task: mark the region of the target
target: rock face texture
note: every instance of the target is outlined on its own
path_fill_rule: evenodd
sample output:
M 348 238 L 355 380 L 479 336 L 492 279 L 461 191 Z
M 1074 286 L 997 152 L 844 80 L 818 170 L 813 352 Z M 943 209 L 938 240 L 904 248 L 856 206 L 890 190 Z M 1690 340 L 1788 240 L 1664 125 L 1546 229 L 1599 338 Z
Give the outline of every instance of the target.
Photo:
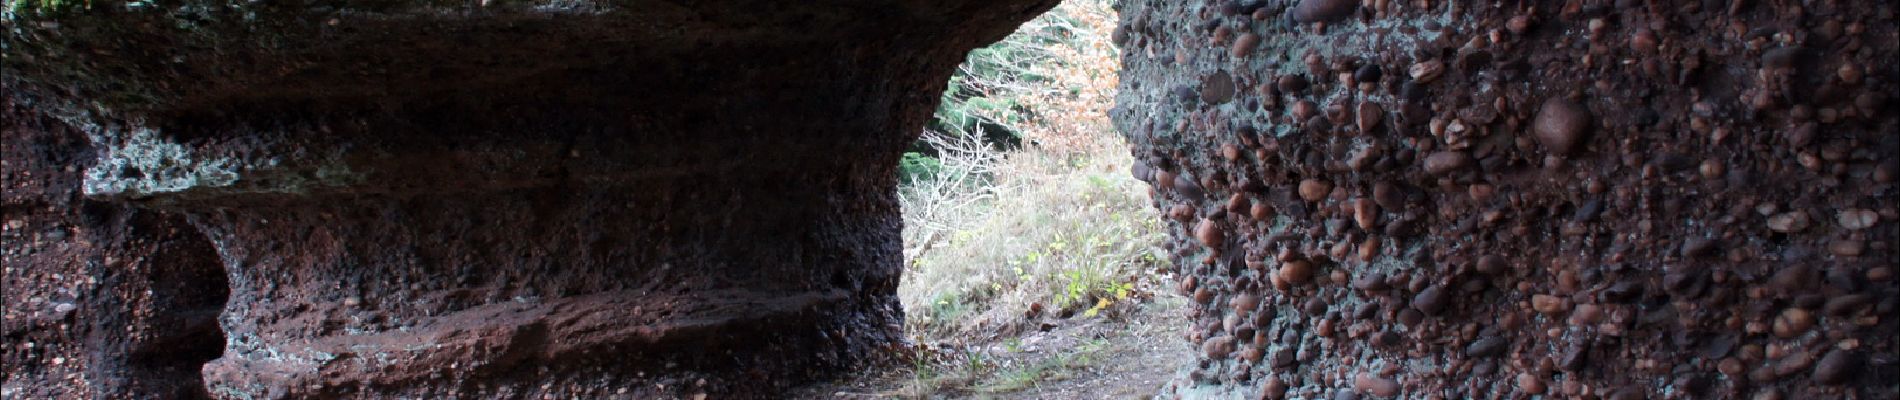
M 0 201 L 5 221 L 0 223 L 0 271 L 4 271 L 4 310 L 0 312 L 0 334 L 6 339 L 0 353 L 0 374 L 4 374 L 0 398 L 187 398 L 203 391 L 198 366 L 219 355 L 224 343 L 216 320 L 228 292 L 223 268 L 211 244 L 181 217 L 86 199 L 78 190 L 93 148 L 83 134 L 5 98 L 0 100 L 5 122 L 0 127 L 0 158 L 5 164 Z
M 1205 351 L 1172 393 L 1238 398 L 1647 398 L 1892 398 L 1900 395 L 1897 241 L 1896 177 L 1900 177 L 1900 114 L 1891 100 L 1900 89 L 1894 4 L 1850 1 L 1580 1 L 1136 0 L 1123 3 L 1123 73 L 1116 122 L 1136 147 L 1136 176 L 1153 184 L 1157 205 L 1175 221 L 1173 253 L 1185 274 L 1180 289 L 1194 298 L 1191 339 Z
M 231 3 L 104 4 L 52 17 L 11 22 L 6 51 L 6 316 L 5 397 L 450 398 L 752 397 L 849 367 L 899 340 L 902 319 L 894 292 L 901 266 L 895 166 L 965 51 L 1003 35 L 1052 1 L 966 1 L 854 2 L 381 2 L 356 5 Z

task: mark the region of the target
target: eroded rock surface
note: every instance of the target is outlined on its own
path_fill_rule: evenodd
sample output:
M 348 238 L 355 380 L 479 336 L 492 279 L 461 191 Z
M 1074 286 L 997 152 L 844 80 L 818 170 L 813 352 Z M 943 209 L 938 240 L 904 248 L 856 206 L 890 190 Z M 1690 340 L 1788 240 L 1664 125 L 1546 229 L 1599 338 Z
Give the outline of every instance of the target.
M 224 343 L 216 318 L 226 299 L 227 287 L 223 267 L 209 242 L 181 217 L 88 199 L 81 194 L 81 172 L 92 165 L 92 146 L 79 131 L 33 112 L 12 98 L 0 98 L 0 159 L 6 164 L 1 178 L 0 265 L 0 307 L 0 335 L 5 339 L 0 350 L 0 398 L 191 398 L 204 396 L 198 367 L 221 353 Z
M 8 259 L 8 392 L 87 399 L 71 382 L 98 382 L 97 373 L 72 378 L 48 350 L 16 350 L 43 333 L 74 363 L 136 362 L 115 340 L 43 325 L 95 323 L 93 298 L 119 291 L 63 291 L 39 287 L 107 277 L 106 266 L 76 267 L 40 236 L 95 203 L 117 218 L 78 225 L 136 226 L 139 232 L 102 232 L 95 241 L 132 243 L 121 261 L 151 252 L 203 251 L 174 257 L 213 261 L 223 272 L 202 277 L 134 276 L 169 285 L 230 292 L 216 320 L 222 337 L 206 358 L 176 358 L 179 386 L 220 398 L 467 398 L 764 396 L 795 383 L 844 370 L 899 341 L 902 319 L 894 292 L 901 265 L 895 162 L 933 108 L 951 71 L 969 49 L 1005 34 L 1052 1 L 734 2 L 377 3 L 351 6 L 242 3 L 108 4 L 54 19 L 15 21 L 6 61 L 7 100 L 32 121 L 8 118 L 8 218 L 27 218 L 7 250 L 41 255 Z M 79 305 L 75 315 L 28 312 L 34 328 L 13 331 L 14 308 L 54 307 L 52 300 Z M 41 200 L 11 197 L 18 181 L 56 178 Z M 56 134 L 60 144 L 13 151 L 14 131 L 36 138 Z M 16 270 L 20 286 L 68 297 L 16 302 Z M 131 397 L 185 396 L 190 393 L 132 387 L 117 390 Z
M 1190 337 L 1204 352 L 1170 393 L 1227 398 L 1521 398 L 1538 395 L 1572 398 L 1890 398 L 1900 395 L 1896 269 L 1896 180 L 1900 171 L 1900 115 L 1891 101 L 1900 85 L 1894 5 L 1878 2 L 1684 1 L 1514 1 L 1144 0 L 1123 3 L 1123 77 L 1115 122 L 1136 146 L 1136 176 L 1154 184 L 1157 206 L 1175 220 L 1173 254 L 1186 273 L 1180 289 L 1195 299 Z

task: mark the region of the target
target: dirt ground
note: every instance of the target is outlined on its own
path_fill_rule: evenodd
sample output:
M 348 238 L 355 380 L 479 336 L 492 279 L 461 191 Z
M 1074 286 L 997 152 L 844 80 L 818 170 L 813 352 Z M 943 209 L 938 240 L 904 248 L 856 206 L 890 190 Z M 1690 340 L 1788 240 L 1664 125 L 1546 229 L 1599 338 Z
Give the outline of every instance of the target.
M 818 384 L 790 393 L 790 398 L 801 399 L 1148 399 L 1177 375 L 1185 360 L 1192 360 L 1192 350 L 1184 337 L 1186 299 L 1169 292 L 1109 309 L 1094 317 L 1049 318 L 1036 324 L 1040 327 L 1019 334 L 963 339 L 963 343 L 924 343 L 911 351 L 910 360 L 893 360 L 828 383 Z

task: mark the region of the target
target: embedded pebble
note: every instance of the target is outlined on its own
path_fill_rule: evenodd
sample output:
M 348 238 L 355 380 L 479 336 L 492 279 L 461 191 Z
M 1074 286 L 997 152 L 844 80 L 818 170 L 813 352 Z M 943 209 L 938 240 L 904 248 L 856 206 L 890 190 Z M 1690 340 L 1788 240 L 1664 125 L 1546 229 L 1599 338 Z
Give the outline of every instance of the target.
M 1448 295 L 1442 285 L 1433 285 L 1423 290 L 1413 297 L 1412 302 L 1412 307 L 1428 315 L 1436 315 L 1443 311 L 1448 304 L 1449 300 Z
M 1533 309 L 1539 313 L 1553 315 L 1562 313 L 1568 310 L 1568 306 L 1562 298 L 1545 294 L 1535 294 L 1532 298 Z
M 1360 3 L 1358 0 L 1300 0 L 1298 4 L 1291 9 L 1291 15 L 1294 21 L 1303 23 L 1322 22 L 1330 22 L 1340 20 L 1350 16 Z
M 1546 387 L 1542 380 L 1529 373 L 1519 373 L 1516 379 L 1517 386 L 1522 393 L 1534 395 L 1539 395 L 1545 393 Z
M 1240 58 L 1247 57 L 1257 48 L 1260 41 L 1260 37 L 1253 33 L 1245 33 L 1235 40 L 1230 49 L 1230 55 L 1235 58 Z
M 1354 380 L 1354 386 L 1357 391 L 1369 393 L 1375 396 L 1384 397 L 1391 397 L 1399 395 L 1402 388 L 1399 382 L 1393 379 L 1378 376 L 1365 373 L 1361 373 Z
M 1502 354 L 1508 349 L 1509 343 L 1506 339 L 1494 336 L 1480 338 L 1468 345 L 1465 351 L 1466 356 L 1474 358 L 1480 358 L 1497 356 Z
M 1776 336 L 1786 339 L 1807 334 L 1807 330 L 1815 325 L 1815 315 L 1800 307 L 1786 307 L 1775 319 L 1773 326 Z
M 1416 81 L 1420 83 L 1429 83 L 1434 81 L 1444 73 L 1445 63 L 1437 60 L 1429 60 L 1413 64 L 1407 69 L 1408 75 Z
M 1826 315 L 1834 317 L 1846 317 L 1851 316 L 1864 310 L 1873 305 L 1876 300 L 1873 295 L 1863 294 L 1848 294 L 1834 297 L 1828 300 L 1824 305 L 1822 309 Z
M 1379 214 L 1378 206 L 1373 200 L 1361 198 L 1352 202 L 1355 221 L 1361 229 L 1370 230 L 1374 228 Z
M 1384 208 L 1395 210 L 1404 208 L 1404 196 L 1397 187 L 1388 182 L 1382 181 L 1374 184 L 1373 189 L 1373 198 L 1377 204 Z
M 1475 268 L 1479 272 L 1493 275 L 1503 273 L 1506 268 L 1506 261 L 1500 256 L 1494 254 L 1492 255 L 1486 255 L 1480 258 L 1476 264 Z
M 1294 260 L 1282 264 L 1278 272 L 1278 277 L 1283 281 L 1289 284 L 1298 285 L 1306 283 L 1311 280 L 1314 273 L 1312 264 L 1305 260 Z
M 1776 232 L 1787 233 L 1798 232 L 1807 229 L 1810 223 L 1810 219 L 1805 212 L 1796 211 L 1792 212 L 1783 213 L 1772 216 L 1767 220 L 1767 226 L 1772 230 Z
M 1828 385 L 1837 385 L 1845 383 L 1857 373 L 1862 367 L 1862 362 L 1858 353 L 1848 350 L 1835 349 L 1830 351 L 1815 364 L 1813 378 L 1816 382 Z
M 1235 84 L 1231 76 L 1226 71 L 1219 71 L 1206 77 L 1202 85 L 1201 96 L 1201 100 L 1208 104 L 1223 104 L 1232 99 L 1235 94 Z
M 1535 139 L 1552 153 L 1562 155 L 1569 154 L 1578 149 L 1590 133 L 1593 118 L 1587 108 L 1580 104 L 1561 97 L 1549 99 L 1541 106 L 1533 124 L 1533 131 Z
M 1212 248 L 1217 248 L 1223 244 L 1225 240 L 1225 234 L 1216 222 L 1210 219 L 1203 218 L 1199 223 L 1196 229 L 1196 238 L 1205 246 Z
M 1356 113 L 1358 130 L 1362 133 L 1372 133 L 1374 128 L 1377 128 L 1383 117 L 1383 111 L 1377 104 L 1369 102 L 1360 102 Z
M 1306 89 L 1309 84 L 1305 78 L 1296 74 L 1289 74 L 1287 75 L 1281 75 L 1276 81 L 1276 86 L 1279 91 L 1287 93 L 1297 93 Z
M 1298 192 L 1301 198 L 1309 202 L 1316 202 L 1324 199 L 1332 191 L 1332 184 L 1324 180 L 1316 179 L 1306 179 L 1301 182 L 1298 187 Z
M 1258 308 L 1259 302 L 1259 297 L 1251 294 L 1242 294 L 1234 298 L 1231 302 L 1231 306 L 1236 314 L 1244 314 L 1249 313 Z
M 1427 173 L 1433 175 L 1444 175 L 1464 168 L 1468 166 L 1472 163 L 1472 159 L 1467 153 L 1460 151 L 1444 151 L 1434 153 L 1425 159 L 1424 164 L 1424 168 Z
M 1806 351 L 1799 351 L 1784 356 L 1772 366 L 1772 372 L 1775 377 L 1786 377 L 1808 371 L 1814 362 L 1812 354 Z
M 1850 209 L 1841 211 L 1837 218 L 1839 224 L 1844 228 L 1851 230 L 1860 230 L 1871 228 L 1879 219 L 1879 214 L 1871 210 L 1861 209 Z

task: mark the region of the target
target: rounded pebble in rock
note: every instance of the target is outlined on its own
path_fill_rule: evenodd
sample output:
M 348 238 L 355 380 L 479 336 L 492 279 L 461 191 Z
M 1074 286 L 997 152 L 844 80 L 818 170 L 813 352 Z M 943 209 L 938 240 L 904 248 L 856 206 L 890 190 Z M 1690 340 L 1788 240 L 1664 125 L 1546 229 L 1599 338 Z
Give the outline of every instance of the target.
M 1264 351 L 1258 348 L 1250 347 L 1240 351 L 1239 358 L 1242 361 L 1250 365 L 1257 364 L 1264 356 Z
M 1309 82 L 1301 75 L 1290 75 L 1281 75 L 1276 81 L 1277 88 L 1280 92 L 1287 93 L 1296 93 L 1304 90 L 1309 86 Z
M 1782 313 L 1776 317 L 1773 326 L 1773 331 L 1777 337 L 1784 339 L 1791 339 L 1802 334 L 1807 334 L 1808 328 L 1815 328 L 1815 316 L 1806 309 L 1799 309 L 1799 307 L 1788 307 L 1788 309 L 1782 309 Z
M 1273 207 L 1264 202 L 1259 202 L 1252 205 L 1249 213 L 1254 221 L 1265 221 L 1273 217 Z
M 1327 181 L 1319 179 L 1305 179 L 1298 185 L 1298 192 L 1302 199 L 1311 202 L 1317 202 L 1322 200 L 1332 191 L 1332 184 Z
M 1205 78 L 1202 85 L 1201 96 L 1201 100 L 1206 103 L 1214 105 L 1223 104 L 1232 99 L 1235 93 L 1235 84 L 1231 76 L 1226 71 L 1218 71 Z
M 1381 397 L 1392 397 L 1400 394 L 1402 387 L 1399 382 L 1393 379 L 1376 376 L 1368 373 L 1361 373 L 1354 380 L 1354 386 L 1356 390 Z
M 1532 298 L 1533 309 L 1540 313 L 1550 315 L 1557 315 L 1569 310 L 1569 308 L 1562 298 L 1555 296 L 1544 294 L 1535 294 Z
M 1680 253 L 1683 257 L 1690 258 L 1707 255 L 1713 252 L 1715 243 L 1713 240 L 1701 237 L 1690 237 L 1685 239 L 1680 249 Z
M 1196 238 L 1204 245 L 1210 248 L 1217 248 L 1225 241 L 1225 235 L 1216 222 L 1210 219 L 1203 218 L 1199 223 L 1196 229 Z
M 1885 282 L 1893 279 L 1895 272 L 1893 267 L 1889 266 L 1881 266 L 1868 270 L 1865 275 L 1867 279 L 1874 282 Z
M 1656 51 L 1658 44 L 1658 39 L 1654 31 L 1646 28 L 1642 28 L 1637 30 L 1632 36 L 1630 40 L 1631 47 L 1638 51 L 1645 53 L 1652 53 Z
M 1398 318 L 1403 325 L 1410 326 L 1416 326 L 1423 322 L 1424 314 L 1412 308 L 1407 308 L 1398 312 Z
M 1356 289 L 1368 291 L 1382 291 L 1390 288 L 1385 279 L 1385 275 L 1375 271 L 1361 274 L 1351 280 L 1350 286 Z
M 1865 243 L 1857 240 L 1837 239 L 1829 243 L 1828 248 L 1830 252 L 1836 255 L 1843 256 L 1852 257 L 1861 255 L 1865 250 Z
M 1437 60 L 1429 60 L 1413 64 L 1407 70 L 1408 74 L 1416 81 L 1420 83 L 1429 83 L 1435 81 L 1439 76 L 1443 75 L 1445 68 L 1445 62 Z
M 1227 212 L 1231 212 L 1231 214 L 1240 214 L 1254 206 L 1254 199 L 1248 199 L 1244 193 L 1234 193 L 1227 198 Z
M 1260 41 L 1260 37 L 1256 34 L 1252 33 L 1245 33 L 1235 40 L 1230 50 L 1230 55 L 1235 58 L 1242 58 L 1247 56 L 1252 53 Z
M 1291 15 L 1294 21 L 1304 23 L 1336 21 L 1350 16 L 1361 2 L 1357 0 L 1301 0 L 1291 11 Z
M 1383 77 L 1381 67 L 1377 64 L 1368 63 L 1355 70 L 1353 74 L 1353 80 L 1359 83 L 1376 83 Z
M 1478 272 L 1490 275 L 1495 275 L 1504 272 L 1506 266 L 1506 262 L 1503 257 L 1496 255 L 1484 255 L 1478 260 L 1475 267 Z
M 1836 317 L 1846 317 L 1851 316 L 1865 309 L 1871 305 L 1876 301 L 1875 296 L 1867 294 L 1849 294 L 1834 297 L 1828 300 L 1823 307 L 1824 313 L 1829 316 Z
M 1478 358 L 1497 356 L 1502 354 L 1509 348 L 1509 341 L 1503 338 L 1494 336 L 1487 336 L 1474 341 L 1466 347 L 1465 354 L 1467 357 Z
M 1282 281 L 1292 285 L 1300 285 L 1310 281 L 1314 273 L 1314 269 L 1311 263 L 1305 260 L 1295 260 L 1283 263 L 1278 272 L 1278 277 Z
M 1356 116 L 1359 131 L 1363 134 L 1369 134 L 1382 122 L 1383 110 L 1376 103 L 1368 102 L 1360 102 L 1358 108 Z
M 1559 97 L 1550 99 L 1543 103 L 1533 122 L 1533 133 L 1536 140 L 1552 153 L 1561 155 L 1573 153 L 1588 139 L 1592 126 L 1592 116 L 1584 105 Z
M 1221 336 L 1208 340 L 1202 344 L 1202 348 L 1203 352 L 1208 358 L 1217 360 L 1224 359 L 1235 350 L 1234 338 L 1230 336 Z
M 1172 186 L 1176 193 L 1190 200 L 1199 201 L 1203 199 L 1205 195 L 1205 191 L 1201 188 L 1200 184 L 1196 182 L 1193 176 L 1184 174 L 1176 177 L 1172 179 Z
M 1838 223 L 1844 228 L 1851 230 L 1863 230 L 1872 227 L 1879 220 L 1879 216 L 1877 212 L 1871 210 L 1861 209 L 1851 209 L 1842 211 L 1838 214 L 1837 219 Z
M 1373 184 L 1373 199 L 1381 206 L 1386 209 L 1393 210 L 1400 210 L 1404 208 L 1405 201 L 1405 197 L 1398 187 L 1389 182 L 1381 181 Z
M 1517 375 L 1516 380 L 1518 387 L 1522 393 L 1533 395 L 1543 394 L 1546 389 L 1546 385 L 1534 375 L 1530 373 L 1521 373 Z
M 1310 100 L 1301 100 L 1293 105 L 1291 113 L 1294 118 L 1299 121 L 1307 121 L 1316 119 L 1320 112 L 1318 104 Z
M 1710 179 L 1714 179 L 1722 177 L 1726 171 L 1726 166 L 1717 160 L 1711 159 L 1703 162 L 1699 167 L 1700 174 L 1705 178 Z
M 1812 354 L 1807 351 L 1799 351 L 1783 357 L 1773 365 L 1773 374 L 1777 377 L 1787 377 L 1807 370 L 1813 365 L 1814 361 Z
M 1264 390 L 1263 397 L 1267 399 L 1282 399 L 1286 397 L 1286 393 L 1289 389 L 1287 384 L 1275 376 L 1269 378 Z
M 1819 134 L 1819 124 L 1811 122 L 1808 123 L 1800 124 L 1787 131 L 1786 134 L 1789 145 L 1799 148 L 1809 146 Z
M 1816 363 L 1813 374 L 1814 381 L 1828 385 L 1839 385 L 1845 383 L 1855 376 L 1863 366 L 1859 354 L 1849 350 L 1835 349 L 1826 354 Z
M 1766 223 L 1769 228 L 1775 232 L 1788 233 L 1798 232 L 1806 229 L 1810 225 L 1810 220 L 1806 212 L 1798 211 L 1777 214 L 1769 217 Z
M 1529 16 L 1523 15 L 1517 15 L 1506 21 L 1506 28 L 1512 32 L 1512 33 L 1521 34 L 1525 33 L 1531 26 L 1531 22 Z
M 1361 229 L 1370 230 L 1374 228 L 1378 218 L 1379 212 L 1377 204 L 1373 200 L 1361 198 L 1353 201 L 1353 215 L 1355 221 Z
M 1434 285 L 1421 291 L 1413 297 L 1411 304 L 1413 308 L 1427 315 L 1436 315 L 1443 311 L 1449 302 L 1448 296 L 1442 285 Z
M 1472 163 L 1471 157 L 1466 153 L 1462 151 L 1441 151 L 1428 156 L 1424 161 L 1424 168 L 1427 173 L 1433 175 L 1444 175 L 1464 168 L 1468 166 Z
M 1243 294 L 1235 297 L 1230 303 L 1236 315 L 1249 313 L 1258 308 L 1259 302 L 1259 297 L 1251 294 Z

